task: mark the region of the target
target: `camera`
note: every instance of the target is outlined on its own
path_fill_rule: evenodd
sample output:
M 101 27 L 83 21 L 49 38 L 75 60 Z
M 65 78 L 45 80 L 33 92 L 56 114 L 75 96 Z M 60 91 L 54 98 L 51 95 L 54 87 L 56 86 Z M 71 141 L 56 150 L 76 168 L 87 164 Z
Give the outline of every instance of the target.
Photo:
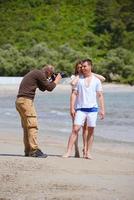
M 51 77 L 51 79 L 53 82 L 58 74 L 59 73 L 60 73 L 60 74 L 62 78 L 66 78 L 67 77 L 66 73 L 62 72 L 56 72 L 57 73 L 53 73 Z

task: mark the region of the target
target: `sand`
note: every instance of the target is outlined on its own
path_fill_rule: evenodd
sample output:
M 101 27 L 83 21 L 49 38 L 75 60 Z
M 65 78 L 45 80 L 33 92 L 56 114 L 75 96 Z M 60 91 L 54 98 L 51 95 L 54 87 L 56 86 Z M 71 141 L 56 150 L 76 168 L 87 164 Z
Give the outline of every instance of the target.
M 92 154 L 95 159 L 91 160 L 83 159 L 81 154 L 81 158 L 73 158 L 73 153 L 71 158 L 62 158 L 62 156 L 65 152 L 66 148 L 66 142 L 57 141 L 52 138 L 47 138 L 44 136 L 39 137 L 41 149 L 48 154 L 48 158 L 32 158 L 23 156 L 23 149 L 22 138 L 16 134 L 12 135 L 5 134 L 7 135 L 2 136 L 0 140 L 0 200 L 39 200 L 49 199 L 54 200 L 95 200 L 133 200 L 134 196 L 134 191 L 133 187 L 134 183 L 134 150 L 132 145 L 123 143 L 106 142 L 100 142 L 94 141 L 93 151 Z
M 39 135 L 39 143 L 42 150 L 49 155 L 47 158 L 32 158 L 23 156 L 23 150 L 22 135 L 17 133 L 11 134 L 8 133 L 4 134 L 0 131 L 0 200 L 134 200 L 134 149 L 133 144 L 125 143 L 119 143 L 107 140 L 103 141 L 95 140 L 94 142 L 92 154 L 94 159 L 92 160 L 83 159 L 81 154 L 81 158 L 74 158 L 72 153 L 72 158 L 62 158 L 62 155 L 65 154 L 67 141 L 60 141 L 55 138 L 47 137 L 44 135 Z M 0 94 L 3 95 L 5 90 L 9 92 L 15 92 L 16 88 L 10 87 L 5 86 L 4 90 L 0 88 Z M 103 86 L 109 91 L 111 87 Z M 79 147 L 82 153 L 82 146 Z M 64 87 L 59 86 L 61 90 Z M 70 88 L 65 86 L 64 88 L 68 89 Z

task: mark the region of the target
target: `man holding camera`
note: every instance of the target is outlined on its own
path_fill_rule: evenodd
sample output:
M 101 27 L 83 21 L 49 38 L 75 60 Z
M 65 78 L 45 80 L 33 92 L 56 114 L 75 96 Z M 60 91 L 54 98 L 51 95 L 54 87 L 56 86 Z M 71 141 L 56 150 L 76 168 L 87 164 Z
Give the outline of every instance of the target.
M 24 144 L 24 148 L 25 156 L 36 157 L 47 157 L 47 155 L 45 154 L 39 149 L 37 141 L 37 137 L 38 127 L 36 111 L 34 106 L 34 102 L 35 93 L 37 88 L 43 92 L 46 90 L 48 91 L 52 91 L 56 86 L 58 84 L 62 77 L 60 73 L 52 80 L 54 81 L 49 81 L 49 79 L 54 73 L 54 67 L 50 65 L 45 65 L 41 70 L 37 69 L 35 69 L 26 74 L 23 79 L 20 85 L 16 101 L 16 108 L 20 115 L 24 136 L 24 140 L 23 138 Z

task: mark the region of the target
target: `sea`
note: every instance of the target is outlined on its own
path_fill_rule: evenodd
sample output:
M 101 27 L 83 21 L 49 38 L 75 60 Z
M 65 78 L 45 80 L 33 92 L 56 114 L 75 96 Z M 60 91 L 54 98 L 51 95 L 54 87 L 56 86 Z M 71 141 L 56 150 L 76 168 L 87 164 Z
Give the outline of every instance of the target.
M 120 89 L 116 87 L 112 88 L 106 87 L 104 85 L 104 95 L 106 111 L 106 115 L 104 120 L 100 120 L 98 116 L 97 125 L 95 129 L 95 139 L 99 141 L 113 141 L 117 143 L 124 142 L 134 144 L 134 89 Z M 69 89 L 67 88 L 68 82 L 66 79 L 60 84 L 63 87 L 58 87 L 51 92 L 43 92 L 37 91 L 35 99 L 35 104 L 37 112 L 39 125 L 39 134 L 59 140 L 67 140 L 71 132 L 72 126 L 72 122 L 69 111 L 70 97 L 71 88 Z M 17 92 L 17 90 L 8 91 L 8 85 L 13 86 L 21 81 L 21 77 L 19 78 L 8 78 L 0 79 L 0 134 L 8 133 L 13 134 L 22 134 L 22 130 L 20 122 L 20 118 L 15 108 L 15 103 Z M 2 90 L 6 85 L 6 90 Z

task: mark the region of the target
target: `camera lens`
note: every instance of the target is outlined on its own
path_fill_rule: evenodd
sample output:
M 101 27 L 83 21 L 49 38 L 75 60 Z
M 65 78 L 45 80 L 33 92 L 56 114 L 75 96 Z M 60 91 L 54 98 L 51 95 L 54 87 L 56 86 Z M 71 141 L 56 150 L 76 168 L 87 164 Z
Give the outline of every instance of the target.
M 64 72 L 60 72 L 61 77 L 63 78 L 67 77 L 65 73 Z

